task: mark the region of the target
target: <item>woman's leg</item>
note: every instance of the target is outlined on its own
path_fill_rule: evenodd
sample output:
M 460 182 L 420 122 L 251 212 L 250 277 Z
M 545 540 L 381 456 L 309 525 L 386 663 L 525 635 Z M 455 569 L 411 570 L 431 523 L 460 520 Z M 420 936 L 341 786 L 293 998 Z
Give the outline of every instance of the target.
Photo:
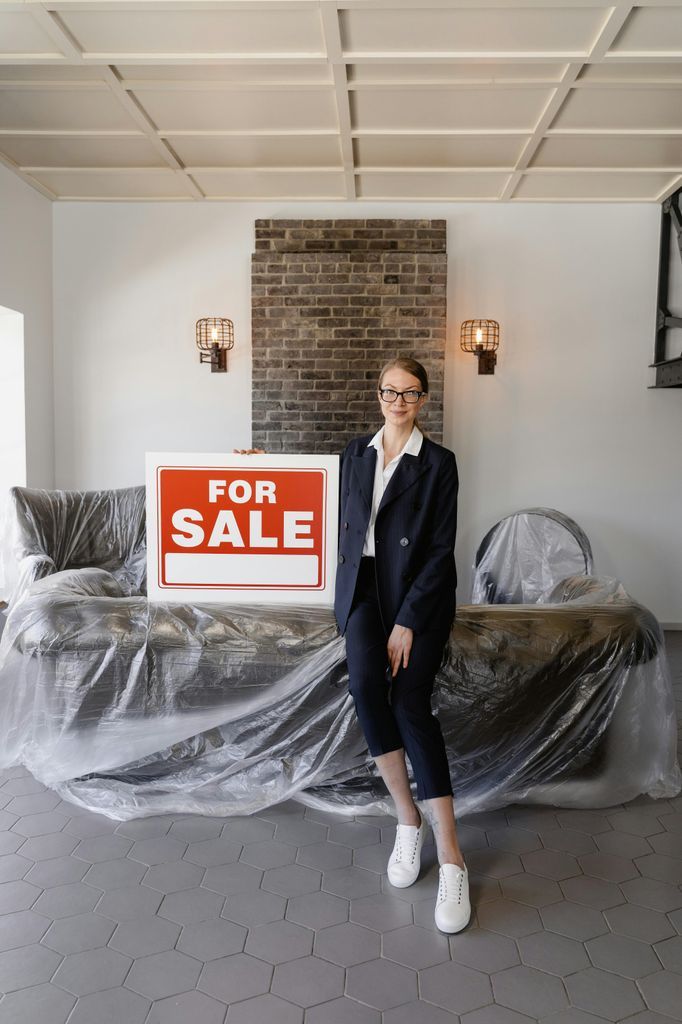
M 437 848 L 439 864 L 452 863 L 464 868 L 465 864 L 456 831 L 453 798 L 449 796 L 427 799 L 427 817 L 432 827 Z
M 406 765 L 404 747 L 376 757 L 374 760 L 394 802 L 399 824 L 420 826 L 420 815 L 412 796 Z

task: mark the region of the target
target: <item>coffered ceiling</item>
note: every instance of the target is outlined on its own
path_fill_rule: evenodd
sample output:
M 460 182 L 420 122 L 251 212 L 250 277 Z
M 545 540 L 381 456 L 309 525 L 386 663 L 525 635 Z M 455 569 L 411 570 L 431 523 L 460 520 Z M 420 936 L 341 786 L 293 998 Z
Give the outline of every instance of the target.
M 0 0 L 0 160 L 42 193 L 59 200 L 243 200 L 247 199 L 561 201 L 660 201 L 682 184 L 682 0 L 600 3 L 594 0 L 269 0 Z

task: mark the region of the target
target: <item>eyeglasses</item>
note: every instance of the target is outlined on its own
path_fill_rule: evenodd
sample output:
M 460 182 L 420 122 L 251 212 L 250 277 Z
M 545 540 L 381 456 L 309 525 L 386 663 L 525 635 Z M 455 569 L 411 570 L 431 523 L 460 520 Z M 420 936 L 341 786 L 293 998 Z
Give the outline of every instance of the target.
M 417 390 L 408 390 L 400 392 L 390 388 L 379 388 L 379 395 L 382 401 L 389 403 L 395 402 L 399 396 L 402 396 L 406 404 L 414 404 L 418 402 L 420 398 L 426 394 L 426 392 Z

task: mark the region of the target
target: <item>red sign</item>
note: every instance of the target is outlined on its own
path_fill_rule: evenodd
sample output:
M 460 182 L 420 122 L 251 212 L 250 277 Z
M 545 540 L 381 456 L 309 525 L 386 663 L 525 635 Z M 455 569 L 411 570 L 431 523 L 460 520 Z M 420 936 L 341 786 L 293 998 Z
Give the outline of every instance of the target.
M 158 586 L 162 588 L 259 589 L 320 590 L 325 588 L 326 562 L 327 469 L 281 468 L 240 466 L 225 467 L 187 466 L 156 466 L 156 524 L 158 551 Z

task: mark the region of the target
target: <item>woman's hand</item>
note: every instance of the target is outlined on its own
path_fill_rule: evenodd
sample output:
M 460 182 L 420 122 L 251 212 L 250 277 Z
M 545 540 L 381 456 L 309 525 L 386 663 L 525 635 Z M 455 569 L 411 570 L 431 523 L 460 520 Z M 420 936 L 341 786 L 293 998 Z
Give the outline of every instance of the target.
M 400 667 L 406 668 L 408 664 L 413 640 L 413 629 L 395 624 L 389 637 L 387 647 L 388 654 L 392 677 L 396 676 L 397 672 Z
M 252 448 L 248 449 L 233 449 L 233 454 L 265 454 L 265 450 L 257 448 Z

